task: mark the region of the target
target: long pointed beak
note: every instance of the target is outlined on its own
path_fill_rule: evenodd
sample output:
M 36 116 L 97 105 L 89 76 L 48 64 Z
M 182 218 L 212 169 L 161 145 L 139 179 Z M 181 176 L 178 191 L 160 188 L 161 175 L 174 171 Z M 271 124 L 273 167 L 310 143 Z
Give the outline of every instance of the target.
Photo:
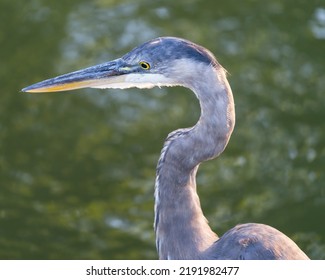
M 88 87 L 107 88 L 113 88 L 118 87 L 125 82 L 125 74 L 130 73 L 131 67 L 125 64 L 122 59 L 117 59 L 112 61 L 101 64 L 73 72 L 40 82 L 27 87 L 21 90 L 24 92 L 29 92 L 33 93 L 38 92 L 48 92 L 65 91 Z

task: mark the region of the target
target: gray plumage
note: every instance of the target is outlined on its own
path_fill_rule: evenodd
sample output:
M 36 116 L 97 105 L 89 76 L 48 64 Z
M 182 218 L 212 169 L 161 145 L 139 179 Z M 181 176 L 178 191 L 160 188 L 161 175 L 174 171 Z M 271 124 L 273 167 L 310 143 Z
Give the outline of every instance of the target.
M 160 259 L 309 259 L 295 243 L 285 235 L 272 227 L 261 224 L 248 224 L 238 225 L 227 232 L 220 238 L 211 230 L 202 212 L 199 199 L 196 190 L 196 173 L 200 163 L 215 158 L 225 149 L 235 125 L 235 114 L 233 96 L 226 77 L 226 72 L 211 53 L 204 48 L 184 39 L 169 37 L 153 39 L 134 49 L 119 59 L 74 72 L 41 82 L 26 88 L 22 91 L 37 92 L 67 90 L 85 87 L 108 88 L 127 88 L 131 87 L 148 88 L 155 86 L 183 86 L 192 90 L 198 98 L 201 108 L 201 115 L 197 124 L 191 128 L 177 130 L 169 134 L 166 140 L 158 162 L 155 189 L 155 220 L 154 225 L 156 236 L 156 245 Z

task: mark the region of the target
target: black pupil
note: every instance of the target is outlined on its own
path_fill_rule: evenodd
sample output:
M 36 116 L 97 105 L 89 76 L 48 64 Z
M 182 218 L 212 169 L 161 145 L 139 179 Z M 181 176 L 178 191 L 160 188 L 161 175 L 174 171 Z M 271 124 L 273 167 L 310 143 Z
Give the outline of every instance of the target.
M 143 62 L 144 63 L 141 63 L 142 68 L 147 69 L 149 68 L 148 64 Z

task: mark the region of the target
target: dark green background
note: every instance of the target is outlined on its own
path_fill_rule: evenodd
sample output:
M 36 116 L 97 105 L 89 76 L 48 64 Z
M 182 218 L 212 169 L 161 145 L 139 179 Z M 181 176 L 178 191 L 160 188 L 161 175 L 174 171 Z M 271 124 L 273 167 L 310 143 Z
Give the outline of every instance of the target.
M 0 259 L 157 259 L 153 230 L 153 193 L 156 161 L 167 133 L 177 128 L 195 125 L 199 115 L 199 105 L 193 93 L 183 88 L 170 88 L 146 90 L 78 90 L 73 93 L 31 94 L 19 93 L 21 88 L 44 79 L 116 58 L 148 39 L 166 35 L 183 37 L 205 46 L 213 52 L 230 74 L 229 79 L 235 96 L 237 119 L 235 131 L 225 152 L 219 159 L 202 164 L 198 176 L 198 188 L 204 212 L 213 228 L 220 235 L 238 223 L 259 222 L 272 225 L 291 237 L 312 259 L 325 259 L 325 172 L 325 131 L 325 6 L 324 1 L 275 0 L 271 1 L 204 0 L 164 1 L 128 1 L 82 0 L 62 1 L 42 0 L 24 1 L 0 0 L 0 62 Z

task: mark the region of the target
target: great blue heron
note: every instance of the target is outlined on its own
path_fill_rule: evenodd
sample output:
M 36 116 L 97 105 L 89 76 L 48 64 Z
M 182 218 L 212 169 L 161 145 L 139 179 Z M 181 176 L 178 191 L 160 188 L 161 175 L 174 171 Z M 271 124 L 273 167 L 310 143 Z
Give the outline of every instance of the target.
M 223 151 L 227 144 L 235 124 L 235 112 L 232 92 L 227 80 L 225 71 L 210 51 L 187 40 L 171 37 L 161 37 L 142 44 L 120 58 L 115 60 L 43 81 L 27 87 L 22 90 L 26 92 L 48 92 L 69 90 L 88 87 L 97 88 L 150 88 L 156 86 L 182 86 L 191 89 L 199 100 L 201 108 L 201 115 L 197 124 L 191 128 L 179 129 L 169 134 L 164 144 L 157 167 L 155 186 L 155 220 L 154 225 L 156 236 L 156 245 L 160 259 L 308 259 L 305 253 L 289 238 L 278 230 L 267 225 L 252 223 L 238 225 L 228 231 L 220 238 L 211 230 L 201 208 L 199 198 L 196 191 L 196 173 L 200 163 L 215 158 Z

